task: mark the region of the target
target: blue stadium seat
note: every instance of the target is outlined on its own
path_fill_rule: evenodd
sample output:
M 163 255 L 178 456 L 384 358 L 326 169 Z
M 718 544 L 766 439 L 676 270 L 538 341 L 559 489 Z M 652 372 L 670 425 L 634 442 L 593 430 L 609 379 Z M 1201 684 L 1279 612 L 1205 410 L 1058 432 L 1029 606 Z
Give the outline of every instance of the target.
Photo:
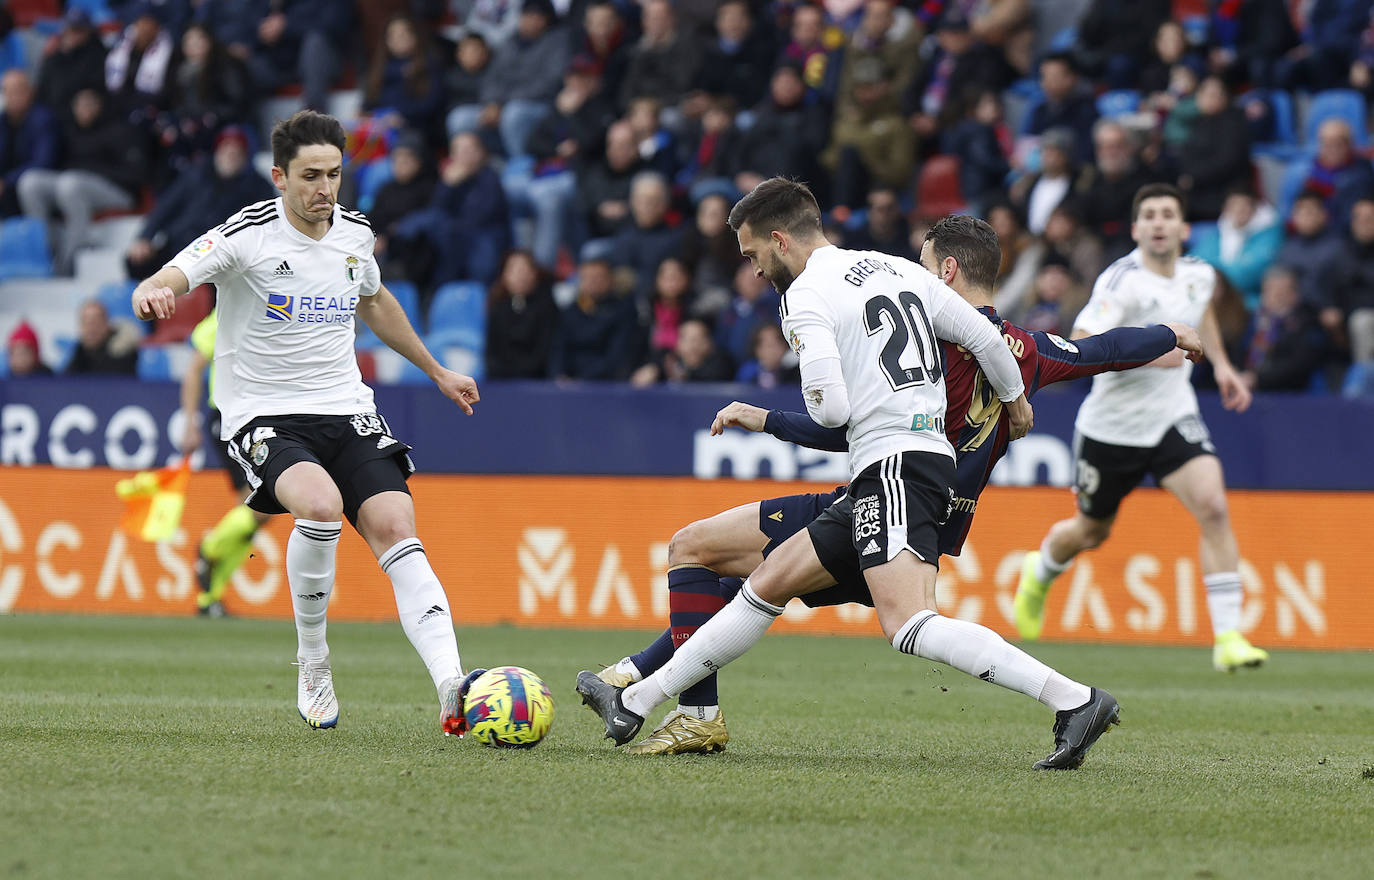
M 1297 140 L 1293 106 L 1291 96 L 1284 90 L 1255 89 L 1237 98 L 1237 104 L 1249 114 L 1253 105 L 1262 105 L 1263 110 L 1258 113 L 1259 122 L 1252 121 L 1252 132 L 1255 136 L 1255 144 L 1252 151 L 1256 156 L 1269 156 L 1284 162 L 1294 158 L 1302 152 Z
M 382 158 L 361 165 L 354 174 L 357 191 L 356 200 L 357 209 L 366 213 L 372 209 L 378 192 L 385 183 L 392 179 L 393 174 L 390 159 Z
M 440 287 L 430 305 L 428 327 L 432 335 L 444 338 L 464 347 L 480 351 L 485 344 L 486 290 L 480 282 L 450 282 Z
M 449 368 L 481 380 L 485 374 L 485 339 L 481 336 L 474 339 L 470 333 L 450 330 L 432 333 L 425 337 L 426 346 L 440 362 Z M 405 381 L 405 370 L 401 381 Z
M 113 21 L 115 17 L 109 5 L 108 0 L 66 0 L 65 7 L 67 11 L 78 10 L 84 10 L 89 14 L 93 22 L 98 25 Z
M 52 277 L 52 266 L 45 225 L 41 220 L 21 216 L 8 219 L 0 223 L 0 281 L 23 277 Z
M 1078 32 L 1076 26 L 1070 26 L 1063 28 L 1055 33 L 1047 47 L 1048 52 L 1062 52 L 1072 49 L 1077 40 Z
M 101 286 L 94 297 L 104 305 L 110 319 L 114 320 L 118 319 L 137 320 L 133 310 L 131 296 L 137 282 L 130 280 L 123 281 L 112 281 Z M 140 326 L 151 328 L 151 323 L 144 324 L 140 321 Z
M 1346 398 L 1374 397 L 1374 364 L 1363 362 L 1355 362 L 1348 369 L 1345 375 L 1341 390 L 1342 396 Z
M 385 283 L 387 287 L 399 302 L 412 326 L 419 332 L 423 329 L 422 321 L 423 317 L 420 307 L 420 301 L 417 287 L 414 283 L 406 280 L 396 280 Z
M 24 45 L 18 30 L 13 30 L 0 41 L 0 72 L 7 71 L 11 69 L 25 69 L 26 65 Z
M 1278 198 L 1276 207 L 1280 218 L 1286 218 L 1290 216 L 1293 204 L 1300 193 L 1312 166 L 1312 161 L 1308 156 L 1303 155 L 1289 162 L 1285 168 L 1279 184 Z
M 145 381 L 168 381 L 172 380 L 171 360 L 165 347 L 159 346 L 146 346 L 139 349 L 138 355 L 137 372 L 138 378 Z
M 1140 91 L 1129 89 L 1105 91 L 1096 100 L 1096 105 L 1099 116 L 1106 118 L 1113 118 L 1130 114 L 1138 110 L 1141 100 Z
M 1310 149 L 1315 149 L 1318 126 L 1325 120 L 1334 117 L 1345 119 L 1352 128 L 1355 144 L 1362 148 L 1368 145 L 1369 139 L 1366 127 L 1366 107 L 1364 97 L 1358 91 L 1347 89 L 1333 89 L 1320 92 L 1313 96 L 1307 110 L 1305 125 L 1306 143 Z

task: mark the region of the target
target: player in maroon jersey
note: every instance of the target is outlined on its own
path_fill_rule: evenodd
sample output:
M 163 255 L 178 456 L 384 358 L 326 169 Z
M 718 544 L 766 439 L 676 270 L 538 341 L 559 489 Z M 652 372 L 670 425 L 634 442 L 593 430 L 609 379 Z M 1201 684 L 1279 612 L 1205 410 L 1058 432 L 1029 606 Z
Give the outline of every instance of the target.
M 620 686 L 642 679 L 667 661 L 673 650 L 729 600 L 762 559 L 846 493 L 843 486 L 833 492 L 777 498 L 733 509 L 680 530 L 669 547 L 670 630 L 645 650 L 601 671 L 602 680 Z M 1071 343 L 1050 334 L 1026 331 L 1002 320 L 992 307 L 992 294 L 1001 253 L 996 234 L 986 222 L 968 217 L 949 217 L 928 232 L 920 262 L 998 325 L 1020 366 L 1028 396 L 1046 384 L 1140 366 L 1180 347 L 1196 358 L 1202 350 L 1195 330 L 1185 325 L 1156 325 L 1144 328 L 1122 328 Z M 946 342 L 943 351 L 947 396 L 946 433 L 957 454 L 955 493 L 949 518 L 940 530 L 940 552 L 959 555 L 981 492 L 1010 441 L 1008 416 L 970 354 Z M 629 750 L 636 754 L 666 754 L 722 750 L 728 738 L 712 675 L 680 694 L 679 706 L 651 736 Z M 834 451 L 847 451 L 846 430 L 821 428 L 807 414 L 769 411 L 736 401 L 719 412 L 711 428 L 715 435 L 732 426 L 767 433 L 801 445 Z M 803 578 L 792 578 L 767 600 L 779 605 L 799 595 L 811 607 L 856 602 L 873 605 L 855 557 L 850 568 L 829 571 L 818 562 Z

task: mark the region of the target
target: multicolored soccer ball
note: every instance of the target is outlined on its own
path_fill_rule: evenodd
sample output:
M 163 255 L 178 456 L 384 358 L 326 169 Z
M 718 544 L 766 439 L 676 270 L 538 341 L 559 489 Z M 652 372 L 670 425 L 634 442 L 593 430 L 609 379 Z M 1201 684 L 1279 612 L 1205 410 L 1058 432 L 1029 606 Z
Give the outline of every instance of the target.
M 474 681 L 467 693 L 464 703 L 470 736 L 488 746 L 504 748 L 530 748 L 537 744 L 547 735 L 554 717 L 554 704 L 549 688 L 535 673 L 521 667 L 507 666 L 491 669 Z

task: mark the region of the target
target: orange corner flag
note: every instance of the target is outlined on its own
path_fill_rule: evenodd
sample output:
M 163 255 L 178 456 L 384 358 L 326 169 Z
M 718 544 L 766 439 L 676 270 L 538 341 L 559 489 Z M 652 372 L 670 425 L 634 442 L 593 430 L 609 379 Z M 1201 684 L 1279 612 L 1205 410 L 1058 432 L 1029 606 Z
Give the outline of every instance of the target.
M 126 503 L 120 521 L 121 530 L 130 537 L 152 542 L 167 540 L 173 536 L 179 526 L 186 501 L 186 494 L 190 473 L 189 459 L 184 459 L 180 464 L 155 471 L 143 471 L 129 478 L 119 480 L 115 486 L 116 495 Z

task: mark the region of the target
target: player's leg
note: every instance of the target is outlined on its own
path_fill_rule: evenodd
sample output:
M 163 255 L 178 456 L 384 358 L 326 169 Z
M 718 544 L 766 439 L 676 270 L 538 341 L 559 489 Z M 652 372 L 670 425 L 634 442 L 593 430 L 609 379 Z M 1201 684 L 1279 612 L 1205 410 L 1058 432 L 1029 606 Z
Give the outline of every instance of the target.
M 201 591 L 198 597 L 199 612 L 208 616 L 222 616 L 224 612 L 221 602 L 230 578 L 251 552 L 253 535 L 271 515 L 252 510 L 246 503 L 253 488 L 250 484 L 251 468 L 245 468 L 230 454 L 230 444 L 217 441 L 214 445 L 240 503 L 225 514 L 199 544 L 194 571 Z M 207 427 L 212 436 L 219 438 L 221 419 L 219 411 L 212 409 Z
M 1201 531 L 1200 560 L 1214 634 L 1213 664 L 1219 671 L 1232 672 L 1241 667 L 1257 667 L 1268 659 L 1268 653 L 1250 644 L 1239 631 L 1243 598 L 1243 585 L 1238 571 L 1239 552 L 1229 516 L 1222 466 L 1215 455 L 1207 454 L 1193 457 L 1160 479 L 1161 485 L 1176 496 L 1197 521 Z

